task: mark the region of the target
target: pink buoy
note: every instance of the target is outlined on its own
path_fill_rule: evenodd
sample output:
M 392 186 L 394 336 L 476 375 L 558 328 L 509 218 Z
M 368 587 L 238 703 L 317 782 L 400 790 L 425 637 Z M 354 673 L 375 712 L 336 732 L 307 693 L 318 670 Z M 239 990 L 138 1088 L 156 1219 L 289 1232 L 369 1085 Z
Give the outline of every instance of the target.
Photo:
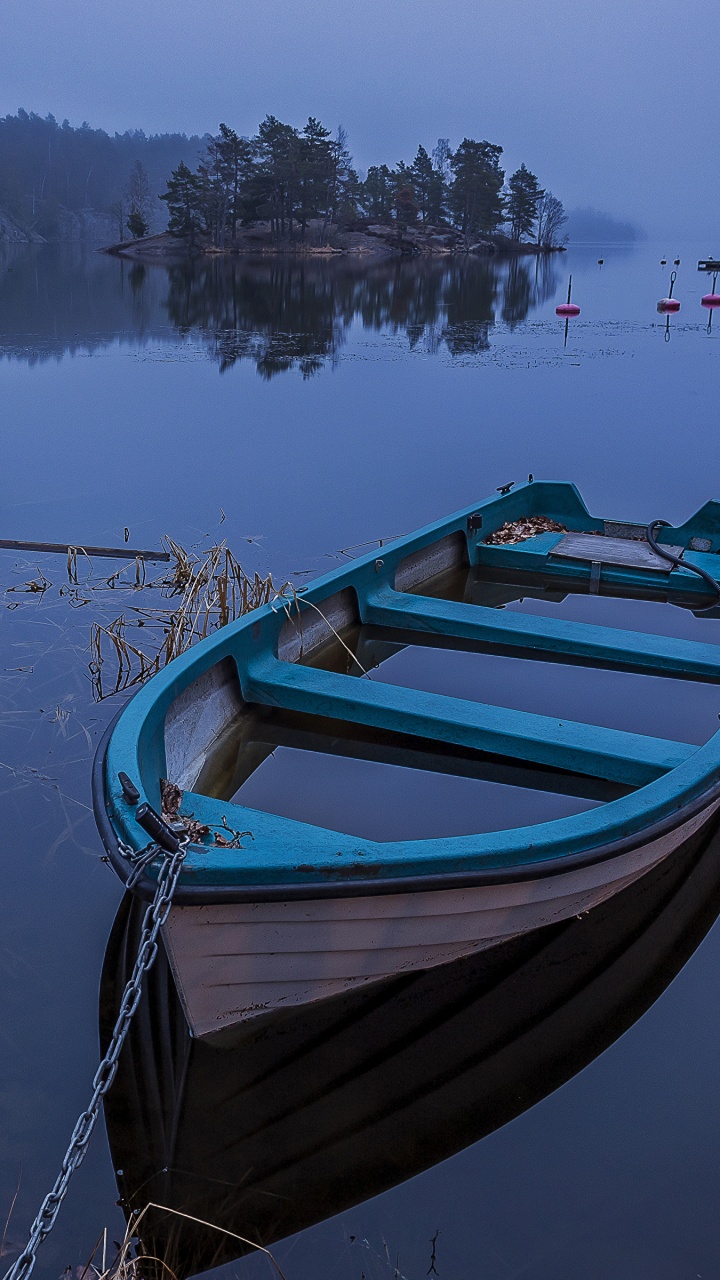
M 701 306 L 711 309 L 720 307 L 720 295 L 715 292 L 718 275 L 717 271 L 713 275 L 711 291 L 701 297 Z
M 679 312 L 681 304 L 677 299 L 673 298 L 673 289 L 677 275 L 677 271 L 672 271 L 670 279 L 670 288 L 668 297 L 660 299 L 657 305 L 658 313 L 667 314 Z
M 567 301 L 557 306 L 555 310 L 557 315 L 565 318 L 574 317 L 580 314 L 580 308 L 577 304 L 571 303 L 572 274 L 570 275 L 568 288 Z

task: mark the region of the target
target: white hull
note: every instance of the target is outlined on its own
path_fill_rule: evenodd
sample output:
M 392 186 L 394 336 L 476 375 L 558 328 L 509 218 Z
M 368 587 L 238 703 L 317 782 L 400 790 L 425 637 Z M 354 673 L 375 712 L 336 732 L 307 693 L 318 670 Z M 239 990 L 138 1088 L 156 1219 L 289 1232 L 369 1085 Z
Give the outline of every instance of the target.
M 451 889 L 304 900 L 181 907 L 173 907 L 162 934 L 191 1032 L 199 1038 L 269 1013 L 337 995 L 350 989 L 411 971 L 427 969 L 493 946 L 499 942 L 588 911 L 643 875 L 703 828 L 720 805 L 719 801 L 659 838 L 607 861 L 533 880 Z

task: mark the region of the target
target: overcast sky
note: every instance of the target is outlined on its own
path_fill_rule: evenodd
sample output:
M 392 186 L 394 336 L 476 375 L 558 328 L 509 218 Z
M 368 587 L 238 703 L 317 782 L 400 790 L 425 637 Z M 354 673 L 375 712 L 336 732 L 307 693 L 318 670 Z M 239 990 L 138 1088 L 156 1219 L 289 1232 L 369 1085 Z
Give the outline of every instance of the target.
M 132 127 L 153 131 L 215 132 L 221 119 L 244 133 L 253 132 L 267 111 L 298 125 L 312 112 L 329 125 L 345 124 L 357 165 L 411 159 L 419 141 L 430 149 L 438 136 L 486 138 L 503 146 L 508 170 L 525 161 L 568 207 L 587 204 L 636 219 L 653 232 L 708 236 L 707 252 L 720 252 L 712 237 L 718 222 L 718 128 L 715 77 L 720 26 L 720 5 L 701 0 L 191 0 L 0 0 L 0 116 L 19 107 L 119 131 Z

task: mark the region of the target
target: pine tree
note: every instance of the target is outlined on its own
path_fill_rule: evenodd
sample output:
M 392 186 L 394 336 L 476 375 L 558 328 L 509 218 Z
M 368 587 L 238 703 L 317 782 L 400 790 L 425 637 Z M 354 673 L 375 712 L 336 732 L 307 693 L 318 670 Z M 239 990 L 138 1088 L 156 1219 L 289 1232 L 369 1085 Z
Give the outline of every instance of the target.
M 450 191 L 450 205 L 454 220 L 467 240 L 479 233 L 494 233 L 503 218 L 503 203 L 502 192 L 504 173 L 499 164 L 502 147 L 486 142 L 465 138 L 449 161 L 454 177 Z
M 299 137 L 296 128 L 283 123 L 273 116 L 268 115 L 260 125 L 257 137 L 254 141 L 257 164 L 256 176 L 261 195 L 261 210 L 270 220 L 273 239 L 283 238 L 286 233 L 292 238 L 293 224 L 298 176 Z
M 225 124 L 221 122 L 218 136 L 214 139 L 218 153 L 220 171 L 226 194 L 226 215 L 232 239 L 236 237 L 237 222 L 242 220 L 245 212 L 243 196 L 252 176 L 253 164 L 253 147 L 248 139 L 239 135 Z
M 519 240 L 531 232 L 536 221 L 539 204 L 545 193 L 540 187 L 537 177 L 527 169 L 524 162 L 508 181 L 508 191 L 506 211 L 510 225 L 512 239 Z
M 130 234 L 133 239 L 139 239 L 146 236 L 149 228 L 147 222 L 140 213 L 136 209 L 132 209 L 128 217 L 125 225 Z
M 430 207 L 435 173 L 432 161 L 425 148 L 419 145 L 415 158 L 410 168 L 412 175 L 414 189 L 417 200 L 420 215 L 423 223 L 430 221 Z
M 168 229 L 171 234 L 187 239 L 191 246 L 195 245 L 197 236 L 203 227 L 202 211 L 204 195 L 202 182 L 199 176 L 193 173 L 185 163 L 181 162 L 168 181 L 167 191 L 158 197 L 167 203 L 169 215 Z
M 416 223 L 419 211 L 419 207 L 415 191 L 412 183 L 404 179 L 404 175 L 400 174 L 396 185 L 394 202 L 395 210 L 395 219 L 401 228 Z
M 363 209 L 367 216 L 382 222 L 390 221 L 392 213 L 394 194 L 391 172 L 387 165 L 369 166 L 365 181 L 361 185 L 360 198 Z
M 335 170 L 335 158 L 331 134 L 315 117 L 309 117 L 301 135 L 298 152 L 298 201 L 297 216 L 301 226 L 301 235 L 304 240 L 307 220 L 321 216 L 327 218 L 328 206 L 332 199 Z

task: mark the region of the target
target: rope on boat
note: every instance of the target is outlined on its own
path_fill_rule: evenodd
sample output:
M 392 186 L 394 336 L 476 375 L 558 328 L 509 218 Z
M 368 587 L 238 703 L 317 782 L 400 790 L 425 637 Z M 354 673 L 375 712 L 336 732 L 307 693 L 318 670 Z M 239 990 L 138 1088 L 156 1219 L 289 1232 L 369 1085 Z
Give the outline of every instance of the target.
M 690 570 L 705 580 L 720 600 L 720 583 L 703 569 L 674 555 L 657 542 L 654 535 L 655 528 L 664 527 L 672 527 L 668 521 L 658 519 L 653 521 L 647 526 L 646 535 L 649 545 L 656 554 L 674 566 Z M 712 604 L 711 608 L 715 608 L 716 604 Z
M 115 1077 L 122 1048 L 141 997 L 143 977 L 151 969 L 158 952 L 158 934 L 169 913 L 173 896 L 186 854 L 188 838 L 173 833 L 156 813 L 150 812 L 164 830 L 158 826 L 154 829 L 169 847 L 165 848 L 155 840 L 138 852 L 121 843 L 120 850 L 132 864 L 133 869 L 127 883 L 129 887 L 147 865 L 158 857 L 162 858 L 154 896 L 144 915 L 139 946 L 132 973 L 126 985 L 109 1044 L 92 1082 L 93 1092 L 88 1106 L 81 1114 L 76 1124 L 58 1176 L 52 1189 L 45 1198 L 31 1227 L 27 1245 L 2 1280 L 27 1280 L 34 1267 L 38 1248 L 54 1226 L 73 1174 L 83 1161 L 105 1097 Z

